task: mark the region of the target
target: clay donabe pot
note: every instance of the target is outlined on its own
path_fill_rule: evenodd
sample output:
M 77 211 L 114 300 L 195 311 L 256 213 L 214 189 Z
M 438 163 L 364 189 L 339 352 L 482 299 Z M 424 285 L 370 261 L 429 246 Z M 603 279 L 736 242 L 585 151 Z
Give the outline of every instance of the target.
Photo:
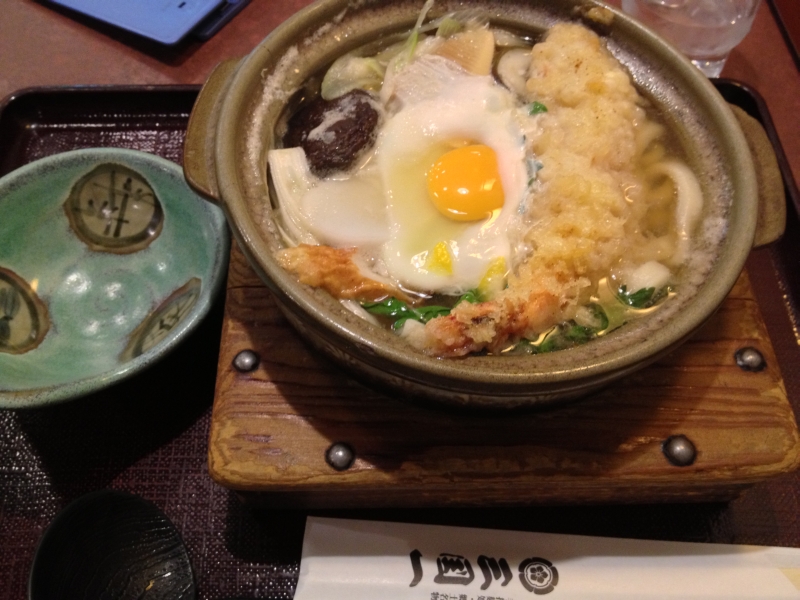
M 492 24 L 536 37 L 557 22 L 581 20 L 601 34 L 612 53 L 627 67 L 641 93 L 666 115 L 700 180 L 706 201 L 719 202 L 726 229 L 709 269 L 686 277 L 665 307 L 578 348 L 530 356 L 471 356 L 459 359 L 440 359 L 426 356 L 408 346 L 401 338 L 356 316 L 324 291 L 308 288 L 278 266 L 273 253 L 283 246 L 275 225 L 267 169 L 267 151 L 279 142 L 274 128 L 286 104 L 312 75 L 319 73 L 341 54 L 382 37 L 409 31 L 419 15 L 423 1 L 323 0 L 304 9 L 278 27 L 244 59 L 220 64 L 205 84 L 192 115 L 187 137 L 184 170 L 190 185 L 222 206 L 240 247 L 300 336 L 363 380 L 391 390 L 396 395 L 455 406 L 486 408 L 541 406 L 584 395 L 648 365 L 686 340 L 720 305 L 736 281 L 753 244 L 758 208 L 756 177 L 748 145 L 735 116 L 708 79 L 668 44 L 623 14 L 590 0 L 545 0 L 465 1 L 437 0 L 428 17 L 473 7 L 488 17 Z M 592 20 L 601 7 L 613 17 L 607 24 Z

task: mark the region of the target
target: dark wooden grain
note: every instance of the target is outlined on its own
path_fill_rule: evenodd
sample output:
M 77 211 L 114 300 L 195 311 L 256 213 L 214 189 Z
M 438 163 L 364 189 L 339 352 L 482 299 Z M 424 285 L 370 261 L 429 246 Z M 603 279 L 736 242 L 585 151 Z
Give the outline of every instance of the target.
M 768 335 L 746 271 L 714 317 L 688 343 L 655 364 L 583 400 L 543 412 L 507 415 L 457 414 L 410 405 L 367 388 L 309 348 L 282 317 L 269 292 L 255 276 L 236 247 L 232 254 L 209 450 L 210 475 L 221 485 L 245 492 L 248 499 L 276 506 L 333 507 L 358 506 L 470 506 L 568 503 L 727 500 L 753 484 L 797 468 L 800 452 L 797 426 Z M 675 467 L 666 460 L 661 449 L 663 441 L 675 433 L 687 435 L 697 447 L 697 460 L 690 467 Z M 325 449 L 339 440 L 352 445 L 358 457 L 346 472 L 337 472 L 325 462 Z M 734 353 L 743 346 L 755 346 L 766 358 L 768 368 L 756 373 L 743 371 L 735 364 Z M 262 357 L 258 370 L 239 374 L 231 365 L 237 353 L 250 348 Z

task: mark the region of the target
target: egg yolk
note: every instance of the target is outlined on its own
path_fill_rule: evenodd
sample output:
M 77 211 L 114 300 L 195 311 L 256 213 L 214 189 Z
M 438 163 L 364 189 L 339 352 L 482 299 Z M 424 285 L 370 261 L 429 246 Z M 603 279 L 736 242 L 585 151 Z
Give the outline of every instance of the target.
M 427 181 L 429 196 L 440 213 L 454 221 L 473 221 L 487 218 L 496 210 L 502 208 L 504 201 L 504 194 L 499 174 L 496 154 L 492 148 L 484 145 L 468 145 L 447 152 L 438 159 L 428 173 Z

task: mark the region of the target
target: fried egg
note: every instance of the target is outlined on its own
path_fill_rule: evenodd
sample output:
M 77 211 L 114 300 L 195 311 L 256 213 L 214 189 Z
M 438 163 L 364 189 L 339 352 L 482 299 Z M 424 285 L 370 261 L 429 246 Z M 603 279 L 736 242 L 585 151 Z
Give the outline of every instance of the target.
M 490 77 L 454 72 L 451 68 L 446 85 L 429 85 L 435 94 L 406 94 L 402 108 L 385 122 L 377 140 L 375 156 L 383 181 L 389 237 L 383 247 L 382 257 L 387 273 L 407 288 L 454 295 L 488 285 L 487 277 L 495 281 L 510 266 L 513 243 L 509 236 L 511 221 L 519 218 L 519 209 L 528 184 L 523 135 L 515 116 L 518 109 L 514 96 Z M 427 70 L 424 57 L 402 71 L 413 83 L 415 64 Z M 395 80 L 393 84 L 402 96 L 403 82 Z
M 392 96 L 383 98 L 388 110 L 372 152 L 357 169 L 320 179 L 311 174 L 301 147 L 270 151 L 269 161 L 288 237 L 297 242 L 356 248 L 380 277 L 390 279 L 399 287 L 411 292 L 457 295 L 476 288 L 487 298 L 502 287 L 513 256 L 515 223 L 521 222 L 521 205 L 529 183 L 521 118 L 524 113 L 512 93 L 488 76 L 472 75 L 442 57 L 425 55 L 404 66 L 392 79 Z

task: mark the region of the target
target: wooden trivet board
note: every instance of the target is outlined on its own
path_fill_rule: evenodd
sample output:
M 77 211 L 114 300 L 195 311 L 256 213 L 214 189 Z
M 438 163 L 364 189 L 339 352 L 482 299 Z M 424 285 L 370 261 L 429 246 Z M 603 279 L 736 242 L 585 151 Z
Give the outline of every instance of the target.
M 714 317 L 685 345 L 659 362 L 583 400 L 542 412 L 495 416 L 452 413 L 413 406 L 368 389 L 312 350 L 282 317 L 271 296 L 233 244 L 215 398 L 211 420 L 209 467 L 212 478 L 223 486 L 244 492 L 245 498 L 268 506 L 318 508 L 398 506 L 409 507 L 730 500 L 752 484 L 796 468 L 800 459 L 800 438 L 772 346 L 746 271 Z M 663 442 L 674 435 L 685 435 L 696 447 L 696 459 L 690 466 L 673 466 L 662 451 Z M 326 461 L 326 450 L 337 441 L 352 446 L 357 458 L 349 469 L 337 472 Z M 735 352 L 744 347 L 755 347 L 766 359 L 766 368 L 758 372 L 743 371 L 735 362 Z M 234 358 L 243 350 L 253 350 L 261 359 L 257 369 L 243 374 L 233 367 Z

